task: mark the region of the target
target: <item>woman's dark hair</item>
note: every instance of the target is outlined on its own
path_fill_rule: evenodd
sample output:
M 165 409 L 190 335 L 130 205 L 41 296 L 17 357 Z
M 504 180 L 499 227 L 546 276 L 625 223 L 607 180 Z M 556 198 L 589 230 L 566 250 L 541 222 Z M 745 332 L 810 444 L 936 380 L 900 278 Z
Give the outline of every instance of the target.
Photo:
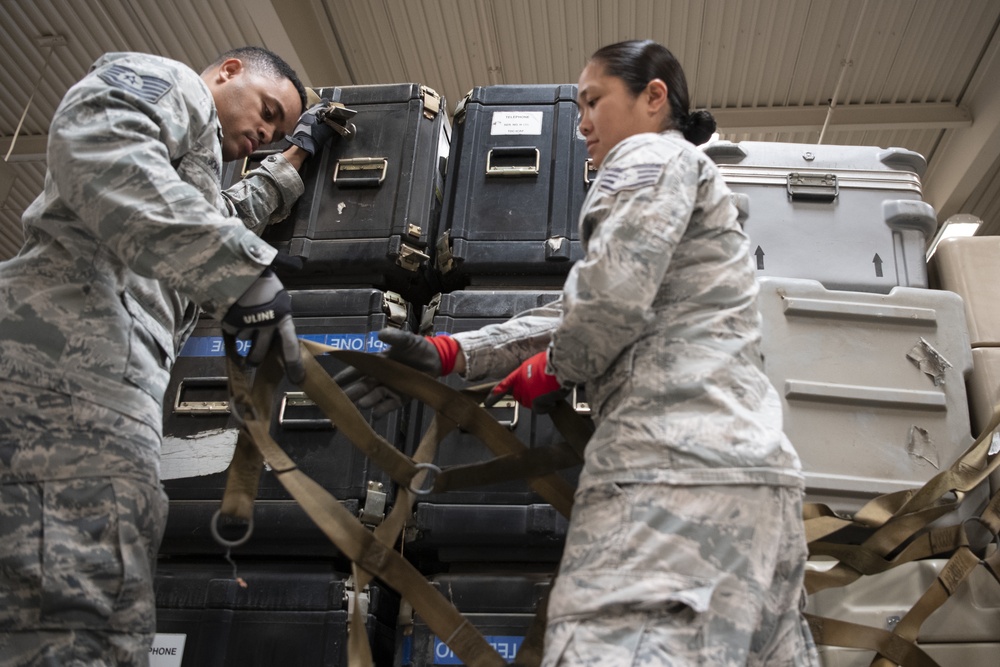
M 670 122 L 672 128 L 680 130 L 686 139 L 697 145 L 708 140 L 717 127 L 714 118 L 707 110 L 689 111 L 690 105 L 686 78 L 679 62 L 667 48 L 651 40 L 630 40 L 609 45 L 601 48 L 592 55 L 590 61 L 603 64 L 606 74 L 622 79 L 633 94 L 637 95 L 645 89 L 651 80 L 660 79 L 666 84 L 671 111 Z

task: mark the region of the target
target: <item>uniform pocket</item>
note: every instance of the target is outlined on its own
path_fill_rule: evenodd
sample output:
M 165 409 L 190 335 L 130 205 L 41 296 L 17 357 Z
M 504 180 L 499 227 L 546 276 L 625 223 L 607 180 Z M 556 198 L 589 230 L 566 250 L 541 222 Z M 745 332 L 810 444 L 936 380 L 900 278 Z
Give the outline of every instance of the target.
M 158 487 L 122 478 L 94 478 L 44 483 L 42 518 L 41 626 L 53 627 L 141 632 L 153 632 L 155 605 L 152 588 L 152 570 L 156 549 L 165 524 L 165 503 Z
M 122 299 L 125 307 L 131 317 L 126 368 L 124 374 L 125 379 L 159 401 L 163 399 L 169 380 L 169 375 L 173 361 L 173 339 L 171 334 L 153 317 L 144 308 L 129 292 L 123 292 Z
M 587 385 L 588 401 L 595 417 L 599 420 L 614 411 L 627 393 L 628 387 L 634 375 L 634 362 L 636 346 L 634 345 L 627 348 L 612 365 L 604 375 Z
M 51 481 L 42 484 L 42 573 L 40 602 L 42 627 L 59 627 L 81 629 L 107 629 L 121 591 L 123 566 L 119 546 L 119 523 L 114 488 L 106 477 L 64 481 Z

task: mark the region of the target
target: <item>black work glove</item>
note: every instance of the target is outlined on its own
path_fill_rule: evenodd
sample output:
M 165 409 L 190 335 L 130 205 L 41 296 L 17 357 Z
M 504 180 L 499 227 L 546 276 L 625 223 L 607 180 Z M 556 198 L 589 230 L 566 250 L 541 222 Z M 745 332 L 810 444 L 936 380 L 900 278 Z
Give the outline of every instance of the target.
M 435 377 L 449 374 L 453 370 L 458 350 L 458 344 L 448 336 L 425 337 L 399 329 L 385 328 L 378 333 L 379 340 L 392 346 L 381 355 Z M 378 418 L 402 407 L 405 398 L 376 379 L 366 375 L 351 366 L 335 376 L 334 381 L 344 389 L 346 395 L 361 409 L 373 408 L 373 417 Z
M 286 135 L 286 140 L 306 151 L 311 155 L 315 155 L 322 146 L 331 139 L 335 132 L 334 128 L 318 118 L 318 113 L 327 108 L 328 102 L 324 101 L 314 105 L 302 113 L 291 135 Z
M 302 362 L 300 348 L 292 320 L 291 298 L 271 268 L 267 268 L 230 309 L 222 319 L 222 330 L 241 339 L 249 339 L 252 345 L 246 360 L 251 365 L 258 365 L 263 361 L 272 344 L 280 344 L 285 371 L 291 381 L 298 385 L 305 379 L 305 370 Z

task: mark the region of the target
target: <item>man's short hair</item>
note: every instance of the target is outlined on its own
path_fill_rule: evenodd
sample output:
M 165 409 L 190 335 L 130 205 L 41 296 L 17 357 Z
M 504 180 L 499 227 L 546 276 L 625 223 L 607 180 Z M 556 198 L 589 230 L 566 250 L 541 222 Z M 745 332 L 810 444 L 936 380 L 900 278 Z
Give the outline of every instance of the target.
M 297 90 L 303 110 L 307 109 L 307 98 L 305 88 L 292 67 L 278 55 L 264 48 L 255 46 L 244 46 L 229 50 L 221 54 L 207 69 L 221 65 L 226 59 L 235 58 L 241 60 L 248 69 L 255 73 L 275 78 L 285 78 L 291 81 Z

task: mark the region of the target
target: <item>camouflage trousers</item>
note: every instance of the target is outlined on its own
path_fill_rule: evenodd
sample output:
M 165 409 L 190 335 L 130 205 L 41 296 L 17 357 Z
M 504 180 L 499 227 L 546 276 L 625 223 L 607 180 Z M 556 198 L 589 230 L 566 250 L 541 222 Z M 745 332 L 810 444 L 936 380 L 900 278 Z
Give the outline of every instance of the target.
M 155 558 L 165 525 L 167 499 L 160 485 L 118 474 L 78 477 L 66 476 L 70 469 L 53 461 L 65 462 L 65 451 L 83 450 L 82 455 L 100 460 L 103 451 L 131 446 L 158 448 L 158 436 L 153 429 L 93 404 L 83 404 L 58 393 L 0 383 L 0 667 L 147 665 L 155 627 L 155 602 L 152 585 Z
M 793 488 L 761 486 L 678 486 L 611 483 L 582 488 L 577 494 L 560 570 L 550 597 L 543 667 L 708 666 L 818 667 L 817 649 L 800 611 L 806 602 L 803 582 L 807 551 L 801 516 L 801 490 Z

